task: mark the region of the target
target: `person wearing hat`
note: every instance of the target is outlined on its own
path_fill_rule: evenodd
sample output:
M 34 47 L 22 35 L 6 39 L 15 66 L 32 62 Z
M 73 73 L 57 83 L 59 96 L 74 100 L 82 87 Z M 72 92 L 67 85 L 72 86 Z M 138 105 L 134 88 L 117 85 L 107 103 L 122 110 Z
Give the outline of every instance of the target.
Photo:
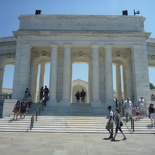
M 113 130 L 114 118 L 114 114 L 112 110 L 112 108 L 113 107 L 109 106 L 108 107 L 109 112 L 107 117 L 108 121 L 106 127 L 107 130 L 109 131 L 110 135 L 108 139 L 112 139 L 113 137 Z
M 131 119 L 132 115 L 132 105 L 133 105 L 129 97 L 125 100 L 124 104 L 124 108 L 126 112 L 126 119 L 127 123 L 128 121 L 129 116 Z

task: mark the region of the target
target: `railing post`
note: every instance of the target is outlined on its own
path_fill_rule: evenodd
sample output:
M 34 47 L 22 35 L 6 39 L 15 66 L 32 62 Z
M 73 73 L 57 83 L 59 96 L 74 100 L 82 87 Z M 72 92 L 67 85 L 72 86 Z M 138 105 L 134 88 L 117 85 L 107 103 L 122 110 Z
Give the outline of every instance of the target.
M 36 111 L 36 120 L 37 122 L 38 111 Z
M 32 130 L 34 121 L 34 116 L 32 116 L 31 119 L 30 130 Z
M 131 129 L 133 129 L 133 121 L 131 117 Z
M 135 131 L 134 126 L 134 119 L 133 122 L 133 133 Z

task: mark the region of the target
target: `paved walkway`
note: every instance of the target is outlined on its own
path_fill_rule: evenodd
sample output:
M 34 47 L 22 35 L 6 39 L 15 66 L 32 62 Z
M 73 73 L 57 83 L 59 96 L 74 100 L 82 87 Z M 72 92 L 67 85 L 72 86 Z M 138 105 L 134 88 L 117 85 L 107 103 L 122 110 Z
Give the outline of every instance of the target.
M 155 153 L 155 135 L 153 134 L 137 134 L 131 135 L 133 134 L 127 134 L 127 140 L 124 141 L 120 139 L 122 139 L 122 135 L 117 135 L 116 140 L 118 140 L 119 141 L 112 142 L 109 140 L 105 140 L 103 139 L 109 136 L 106 134 L 58 134 L 41 133 L 43 134 L 27 132 L 29 133 L 18 133 L 14 132 L 10 133 L 6 132 L 0 132 L 0 155 L 154 155 Z

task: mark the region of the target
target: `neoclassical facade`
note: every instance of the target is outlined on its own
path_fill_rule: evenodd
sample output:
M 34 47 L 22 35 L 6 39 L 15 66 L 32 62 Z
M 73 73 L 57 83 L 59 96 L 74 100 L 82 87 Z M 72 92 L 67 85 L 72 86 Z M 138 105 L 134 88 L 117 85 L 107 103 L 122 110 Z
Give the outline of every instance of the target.
M 19 17 L 19 29 L 13 32 L 13 37 L 0 38 L 0 90 L 2 90 L 3 76 L 5 66 L 9 64 L 15 65 L 12 98 L 22 98 L 26 87 L 30 89 L 33 99 L 36 100 L 37 92 L 37 87 L 44 85 L 45 64 L 50 64 L 49 92 L 50 98 L 49 104 L 60 102 L 70 104 L 72 101 L 73 88 L 72 77 L 72 63 L 87 63 L 89 68 L 88 77 L 88 85 L 87 92 L 89 97 L 88 101 L 93 105 L 100 103 L 104 105 L 111 104 L 113 103 L 113 77 L 112 64 L 116 65 L 116 91 L 117 97 L 120 101 L 123 90 L 123 98 L 129 97 L 134 101 L 135 101 L 142 96 L 148 101 L 150 100 L 149 77 L 148 70 L 148 66 L 155 66 L 155 39 L 149 38 L 150 34 L 144 31 L 144 24 L 145 18 L 138 16 L 121 16 L 73 15 L 23 15 Z M 38 66 L 40 66 L 40 75 L 38 75 Z M 37 86 L 37 81 L 39 77 L 39 86 Z

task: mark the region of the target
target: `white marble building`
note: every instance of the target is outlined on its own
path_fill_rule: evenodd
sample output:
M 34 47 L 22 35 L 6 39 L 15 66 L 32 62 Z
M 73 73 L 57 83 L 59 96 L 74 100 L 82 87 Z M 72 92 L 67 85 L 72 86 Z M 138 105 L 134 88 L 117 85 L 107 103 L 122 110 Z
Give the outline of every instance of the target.
M 88 100 L 93 106 L 99 103 L 104 105 L 113 104 L 113 81 L 112 64 L 116 64 L 116 93 L 119 100 L 121 99 L 122 86 L 123 84 L 123 94 L 124 98 L 129 96 L 134 102 L 142 95 L 148 102 L 150 99 L 149 78 L 148 71 L 148 66 L 155 66 L 155 39 L 149 38 L 150 33 L 144 31 L 144 24 L 145 18 L 140 16 L 127 16 L 73 15 L 23 15 L 19 17 L 19 29 L 13 32 L 14 36 L 10 37 L 0 38 L 0 90 L 2 90 L 3 77 L 5 65 L 11 64 L 15 65 L 13 88 L 13 98 L 22 98 L 26 87 L 30 88 L 34 101 L 37 95 L 38 64 L 41 66 L 40 83 L 39 87 L 43 85 L 45 68 L 45 64 L 50 63 L 50 94 L 50 104 L 60 102 L 70 104 L 72 100 L 73 87 L 71 79 L 72 75 L 72 64 L 77 62 L 86 63 L 88 64 L 89 71 L 88 76 Z M 123 69 L 123 83 L 121 82 L 120 69 L 121 65 Z

